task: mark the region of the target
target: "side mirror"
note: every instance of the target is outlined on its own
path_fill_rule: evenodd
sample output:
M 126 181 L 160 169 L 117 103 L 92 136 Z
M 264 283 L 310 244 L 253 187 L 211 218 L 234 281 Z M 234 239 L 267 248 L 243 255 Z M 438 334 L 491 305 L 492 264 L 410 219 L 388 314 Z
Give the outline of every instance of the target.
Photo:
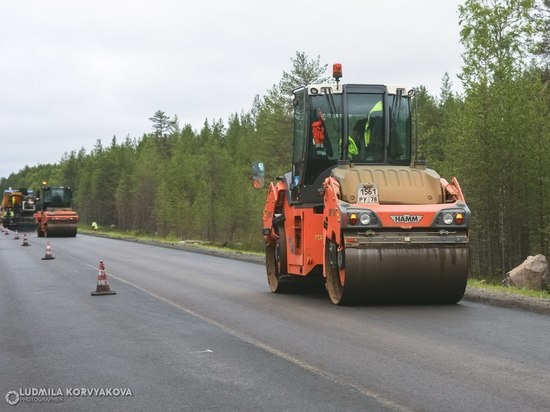
M 260 189 L 264 187 L 265 185 L 265 171 L 263 162 L 255 161 L 252 165 L 252 171 L 253 187 L 256 189 Z

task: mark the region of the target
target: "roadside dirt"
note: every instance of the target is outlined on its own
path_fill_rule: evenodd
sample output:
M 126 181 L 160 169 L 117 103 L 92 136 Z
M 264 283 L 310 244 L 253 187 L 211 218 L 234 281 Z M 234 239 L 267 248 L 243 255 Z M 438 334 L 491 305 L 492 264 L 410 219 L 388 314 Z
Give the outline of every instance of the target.
M 550 300 L 541 298 L 535 298 L 509 293 L 492 291 L 480 288 L 472 288 L 468 287 L 465 294 L 464 299 L 470 301 L 474 301 L 501 307 L 525 310 L 542 314 L 550 315 Z

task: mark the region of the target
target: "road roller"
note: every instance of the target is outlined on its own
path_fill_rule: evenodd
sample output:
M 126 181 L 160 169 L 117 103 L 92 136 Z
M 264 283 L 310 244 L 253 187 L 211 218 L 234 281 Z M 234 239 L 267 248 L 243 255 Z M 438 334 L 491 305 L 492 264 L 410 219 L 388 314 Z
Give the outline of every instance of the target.
M 19 231 L 21 232 L 34 230 L 34 220 L 33 216 L 36 210 L 34 199 L 34 193 L 32 189 L 22 188 L 18 188 L 12 189 L 11 187 L 4 190 L 1 205 L 3 226 L 13 231 Z
M 72 191 L 70 187 L 63 186 L 57 187 L 49 187 L 45 181 L 41 191 L 37 191 L 37 211 L 34 215 L 37 237 L 75 237 L 77 234 L 77 225 L 79 217 L 76 211 L 72 209 Z
M 267 281 L 272 292 L 279 293 L 291 290 L 304 279 L 322 279 L 332 303 L 340 305 L 422 303 L 453 304 L 463 299 L 469 270 L 469 230 L 471 214 L 457 179 L 453 177 L 448 181 L 413 154 L 411 107 L 414 96 L 414 88 L 399 85 L 341 84 L 342 70 L 341 64 L 334 64 L 332 82 L 303 86 L 293 91 L 294 123 L 291 170 L 268 184 L 263 219 Z M 263 161 L 252 164 L 253 183 L 255 188 L 266 188 L 266 173 Z

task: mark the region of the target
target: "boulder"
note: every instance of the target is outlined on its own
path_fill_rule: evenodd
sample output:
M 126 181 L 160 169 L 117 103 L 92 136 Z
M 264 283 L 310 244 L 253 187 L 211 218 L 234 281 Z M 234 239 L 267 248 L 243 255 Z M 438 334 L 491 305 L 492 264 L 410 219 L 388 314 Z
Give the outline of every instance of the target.
M 520 288 L 536 290 L 545 290 L 550 285 L 550 273 L 549 264 L 545 256 L 540 254 L 535 256 L 530 256 L 521 264 L 507 273 L 502 283 Z

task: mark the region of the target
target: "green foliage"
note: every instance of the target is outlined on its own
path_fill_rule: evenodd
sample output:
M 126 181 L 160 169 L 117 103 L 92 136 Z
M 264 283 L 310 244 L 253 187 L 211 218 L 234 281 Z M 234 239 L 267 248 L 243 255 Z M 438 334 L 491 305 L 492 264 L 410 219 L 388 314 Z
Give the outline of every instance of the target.
M 536 11 L 537 22 L 539 25 L 539 30 L 541 34 L 538 42 L 536 45 L 535 53 L 541 58 L 542 64 L 546 71 L 547 76 L 550 68 L 550 0 L 541 0 L 537 6 Z
M 292 70 L 289 72 L 284 71 L 279 85 L 282 92 L 286 95 L 290 96 L 293 89 L 303 85 L 326 82 L 331 78 L 326 76 L 327 64 L 321 65 L 319 56 L 315 59 L 310 60 L 305 52 L 296 52 L 295 58 L 291 58 L 292 64 Z
M 482 86 L 508 78 L 524 66 L 526 57 L 534 47 L 533 39 L 537 29 L 537 22 L 533 19 L 534 9 L 534 0 L 466 0 L 463 5 L 459 6 L 461 31 L 461 41 L 465 47 L 464 64 L 461 77 L 466 87 Z
M 536 36 L 537 23 L 533 20 L 534 2 L 526 0 L 475 1 L 469 0 L 460 9 L 462 24 L 461 38 L 466 50 L 464 57 L 465 65 L 461 76 L 466 92 L 453 144 L 449 146 L 454 154 L 456 169 L 468 198 L 468 202 L 473 211 L 472 240 L 472 269 L 474 273 L 503 273 L 520 263 L 530 253 L 548 253 L 548 236 L 541 231 L 547 224 L 550 211 L 544 205 L 549 199 L 544 187 L 550 172 L 549 164 L 542 159 L 547 158 L 550 139 L 548 132 L 548 90 L 541 80 L 539 68 L 533 67 L 529 52 L 532 43 L 529 39 Z
M 305 52 L 296 52 L 296 56 L 291 58 L 292 64 L 292 70 L 289 72 L 283 71 L 282 77 L 278 84 L 274 85 L 265 98 L 266 105 L 272 108 L 276 107 L 283 111 L 285 115 L 290 117 L 292 112 L 292 91 L 299 87 L 314 83 L 326 82 L 331 78 L 325 75 L 328 65 L 321 65 L 319 56 L 315 59 L 310 60 Z
M 170 134 L 179 132 L 179 125 L 178 120 L 176 115 L 172 120 L 163 111 L 159 110 L 148 120 L 152 121 L 153 125 L 152 127 L 154 132 L 157 137 L 165 137 Z

